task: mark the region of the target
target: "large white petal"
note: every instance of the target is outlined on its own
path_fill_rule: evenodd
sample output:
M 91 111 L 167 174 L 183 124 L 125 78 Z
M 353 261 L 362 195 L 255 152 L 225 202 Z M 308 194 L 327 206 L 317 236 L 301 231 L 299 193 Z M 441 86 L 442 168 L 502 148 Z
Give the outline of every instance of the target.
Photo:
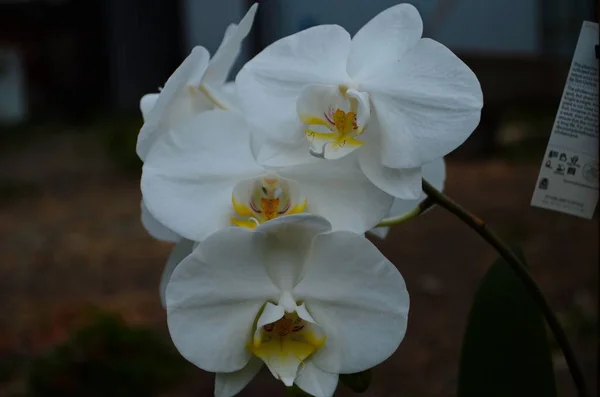
M 158 221 L 182 236 L 195 241 L 201 241 L 209 234 L 231 224 L 230 217 L 233 213 L 232 200 L 233 188 L 239 181 L 260 175 L 264 170 L 255 163 L 250 148 L 250 138 L 248 130 L 242 119 L 230 112 L 218 110 L 211 110 L 195 116 L 183 125 L 166 133 L 156 142 L 143 167 L 141 186 L 145 204 Z
M 441 44 L 429 39 L 421 39 L 413 48 L 406 52 L 399 61 L 389 65 L 367 81 L 361 81 L 361 87 L 370 93 L 375 115 L 378 119 L 382 130 L 382 148 L 383 164 L 392 168 L 414 168 L 446 155 L 455 149 L 467 139 L 479 123 L 483 101 L 481 87 L 475 74 L 455 55 Z
M 142 113 L 143 120 L 145 121 L 149 116 L 157 101 L 160 94 L 158 93 L 150 93 L 152 94 L 147 94 L 142 97 L 140 101 L 140 109 Z
M 243 110 L 251 125 L 270 138 L 284 143 L 297 142 L 304 137 L 301 128 L 290 128 L 290 122 L 297 120 L 296 109 L 296 101 L 302 89 L 309 84 L 318 84 L 335 85 L 348 83 L 349 79 L 346 70 L 346 63 L 351 41 L 349 34 L 342 27 L 335 25 L 323 25 L 310 28 L 279 40 L 267 47 L 243 67 L 236 77 L 236 83 Z
M 229 373 L 217 373 L 215 378 L 214 397 L 233 397 L 242 391 L 258 373 L 263 366 L 263 362 L 259 359 L 255 357 L 252 357 L 246 366 L 242 369 L 238 371 Z
M 162 241 L 175 242 L 179 241 L 181 238 L 178 234 L 174 232 L 159 222 L 148 210 L 142 199 L 141 204 L 141 222 L 144 227 L 149 234 L 154 238 Z
M 145 117 L 145 122 L 140 131 L 138 137 L 136 150 L 139 157 L 144 161 L 158 135 L 167 131 L 181 121 L 212 104 L 206 102 L 202 95 L 196 95 L 197 99 L 192 98 L 188 86 L 199 86 L 202 77 L 208 65 L 210 55 L 205 48 L 197 46 L 169 78 L 162 90 L 152 109 Z
M 159 291 L 161 304 L 165 310 L 166 308 L 166 289 L 172 274 L 177 265 L 193 251 L 195 242 L 185 239 L 181 239 L 173 248 L 168 258 L 162 273 L 159 285 Z
M 306 256 L 309 251 L 313 239 L 317 235 L 331 230 L 331 224 L 325 219 L 319 216 L 311 214 L 296 214 L 273 219 L 256 228 L 256 232 L 260 232 L 265 234 L 263 249 L 263 258 L 267 271 L 273 282 L 280 290 L 290 292 L 299 280 L 302 274 Z
M 307 211 L 322 216 L 332 223 L 333 230 L 348 230 L 358 233 L 363 233 L 370 229 L 388 214 L 393 201 L 393 197 L 379 189 L 367 179 L 361 170 L 355 157 L 351 154 L 339 160 L 325 160 L 321 159 L 317 162 L 300 166 L 285 168 L 278 171 L 280 175 L 298 182 L 300 191 L 307 199 Z
M 294 383 L 304 391 L 315 397 L 332 397 L 337 387 L 339 375 L 326 372 L 320 369 L 311 363 L 309 358 L 301 369 Z
M 248 34 L 252 26 L 259 3 L 254 3 L 237 26 L 229 27 L 221 44 L 215 53 L 209 64 L 202 82 L 212 85 L 220 85 L 226 82 L 229 73 L 239 54 L 243 40 Z
M 380 140 L 376 139 L 371 139 L 359 153 L 359 159 L 360 167 L 365 176 L 376 186 L 394 197 L 404 199 L 417 199 L 422 194 L 421 167 L 406 169 L 397 169 L 384 166 L 382 163 Z
M 403 278 L 396 268 L 365 237 L 344 231 L 339 231 L 318 235 L 313 242 L 312 255 L 307 263 L 304 277 L 294 290 L 294 296 L 299 300 L 304 300 L 307 309 L 327 335 L 327 342 L 311 359 L 316 366 L 325 371 L 332 373 L 353 373 L 363 371 L 380 363 L 386 359 L 396 350 L 403 338 L 406 330 L 409 305 L 409 297 Z
M 274 286 L 265 270 L 256 238 L 261 236 L 242 228 L 229 227 L 208 237 L 187 257 L 175 268 L 166 292 L 168 326 L 175 346 L 185 358 L 204 370 L 212 372 L 231 372 L 241 370 L 252 357 L 246 345 L 251 342 L 254 323 L 259 311 L 266 301 L 274 301 L 279 295 L 278 289 Z
M 282 143 L 264 138 L 261 143 L 255 133 L 254 135 L 255 151 L 257 162 L 266 167 L 287 167 L 318 162 L 318 158 L 310 154 L 309 145 L 304 136 L 302 131 L 302 139 L 296 142 L 288 143 Z M 294 122 L 295 128 L 302 130 L 301 124 Z
M 446 169 L 444 159 L 438 159 L 430 163 L 426 164 L 422 167 L 423 178 L 431 184 L 438 190 L 442 191 L 444 189 L 444 185 L 446 174 Z M 406 215 L 415 209 L 427 197 L 423 191 L 417 200 L 405 200 L 396 198 L 393 203 L 387 218 L 394 218 Z M 370 232 L 381 238 L 386 238 L 391 227 L 378 227 L 370 230 Z
M 405 3 L 394 6 L 383 11 L 372 19 L 356 33 L 352 40 L 352 44 L 348 62 L 348 72 L 351 77 L 359 82 L 367 80 L 388 65 L 396 63 L 408 49 L 414 46 L 421 37 L 423 30 L 423 23 L 417 10 L 413 5 Z

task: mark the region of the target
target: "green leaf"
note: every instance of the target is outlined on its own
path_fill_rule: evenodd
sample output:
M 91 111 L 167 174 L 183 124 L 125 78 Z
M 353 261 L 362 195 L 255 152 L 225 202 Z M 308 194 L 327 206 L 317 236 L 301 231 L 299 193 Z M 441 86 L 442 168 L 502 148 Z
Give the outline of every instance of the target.
M 458 384 L 457 397 L 556 397 L 556 392 L 552 360 L 544 322 L 541 313 L 523 285 L 506 261 L 499 257 L 490 268 L 482 280 L 474 300 L 469 317 L 462 348 Z M 514 253 L 525 263 L 524 255 L 520 249 L 513 249 Z
M 372 374 L 370 369 L 358 373 L 350 374 L 340 374 L 339 379 L 343 384 L 353 391 L 357 393 L 363 393 L 367 391 L 371 383 L 372 378 Z

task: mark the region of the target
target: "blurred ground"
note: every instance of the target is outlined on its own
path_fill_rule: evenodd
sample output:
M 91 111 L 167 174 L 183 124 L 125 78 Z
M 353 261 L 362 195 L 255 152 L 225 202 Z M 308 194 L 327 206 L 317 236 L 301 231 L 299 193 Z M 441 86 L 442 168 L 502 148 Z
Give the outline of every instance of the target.
M 158 281 L 170 247 L 147 236 L 139 221 L 139 175 L 119 172 L 106 157 L 96 135 L 75 132 L 56 135 L 44 134 L 0 149 L 0 357 L 16 364 L 0 378 L 0 396 L 17 396 L 24 389 L 23 376 L 17 362 L 26 362 L 66 338 L 72 318 L 88 304 L 119 312 L 132 324 L 148 324 L 166 335 L 165 316 L 158 299 Z M 366 397 L 423 397 L 452 396 L 454 388 L 461 340 L 470 303 L 480 278 L 496 254 L 470 230 L 441 209 L 435 209 L 421 218 L 396 228 L 385 242 L 374 241 L 406 277 L 412 303 L 408 332 L 402 345 L 392 358 L 374 370 L 374 382 Z M 555 310 L 560 313 L 594 389 L 597 351 L 598 223 L 531 207 L 529 203 L 539 167 L 538 161 L 518 162 L 497 159 L 488 161 L 449 161 L 446 193 L 480 216 L 509 241 L 522 242 L 532 271 Z M 197 370 L 167 396 L 209 396 L 212 390 L 212 375 Z M 283 396 L 282 386 L 263 373 L 241 396 Z M 574 396 L 568 372 L 558 355 L 555 361 L 562 396 Z M 336 396 L 355 395 L 341 388 Z

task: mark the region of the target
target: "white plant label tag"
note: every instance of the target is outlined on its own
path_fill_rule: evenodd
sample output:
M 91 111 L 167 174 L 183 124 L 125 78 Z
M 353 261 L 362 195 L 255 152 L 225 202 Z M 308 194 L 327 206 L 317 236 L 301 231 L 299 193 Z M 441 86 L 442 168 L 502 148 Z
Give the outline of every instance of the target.
M 584 21 L 579 37 L 563 93 L 537 180 L 531 205 L 589 219 L 593 217 L 598 198 L 598 133 L 599 129 L 598 92 L 598 61 L 595 48 L 599 42 L 599 27 L 597 23 Z

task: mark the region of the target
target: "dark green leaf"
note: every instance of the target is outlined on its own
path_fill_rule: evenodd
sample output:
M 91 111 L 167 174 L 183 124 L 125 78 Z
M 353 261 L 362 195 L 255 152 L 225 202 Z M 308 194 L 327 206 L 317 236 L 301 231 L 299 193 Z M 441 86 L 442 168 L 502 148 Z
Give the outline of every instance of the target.
M 362 393 L 368 390 L 371 383 L 372 378 L 372 374 L 370 369 L 365 371 L 357 373 L 351 374 L 341 374 L 339 379 L 342 383 L 353 391 L 357 393 Z
M 507 263 L 501 257 L 492 265 L 483 279 L 476 294 L 469 317 L 462 348 L 457 397 L 463 397 L 556 397 L 556 393 L 553 368 L 550 350 L 542 315 L 519 279 Z M 523 254 L 519 248 L 512 251 L 525 262 Z

